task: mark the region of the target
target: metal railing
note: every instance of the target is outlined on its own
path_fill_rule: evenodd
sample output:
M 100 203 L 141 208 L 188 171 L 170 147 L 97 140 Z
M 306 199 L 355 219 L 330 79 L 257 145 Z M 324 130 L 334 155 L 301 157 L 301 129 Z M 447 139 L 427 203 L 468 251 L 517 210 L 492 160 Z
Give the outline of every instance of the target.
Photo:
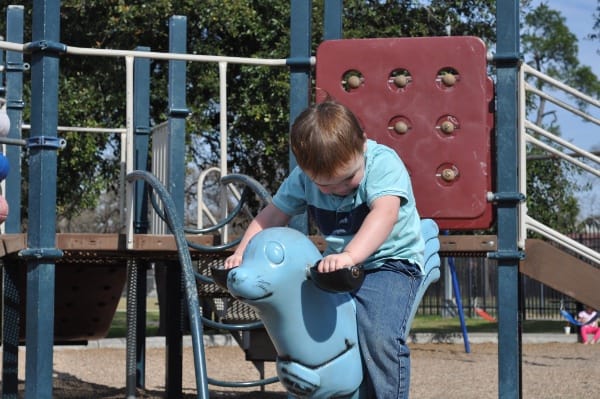
M 537 79 L 551 87 L 552 91 L 570 96 L 596 110 L 600 110 L 600 101 L 593 98 L 523 63 L 520 70 L 519 114 L 519 168 L 521 172 L 519 178 L 519 188 L 521 193 L 527 195 L 527 144 L 533 145 L 543 150 L 551 155 L 567 162 L 596 177 L 600 177 L 600 158 L 593 153 L 580 148 L 570 142 L 534 123 L 527 118 L 526 103 L 528 94 L 537 96 L 591 123 L 590 129 L 595 129 L 600 140 L 600 118 L 594 116 L 591 111 L 587 112 L 548 92 L 540 90 L 528 82 L 528 79 Z M 560 245 L 593 262 L 600 266 L 600 253 L 586 246 L 579 243 L 534 219 L 527 214 L 527 204 L 522 203 L 519 209 L 520 227 L 519 246 L 524 249 L 527 231 L 532 231 L 560 244 Z M 572 152 L 566 154 L 565 149 Z M 546 141 L 540 140 L 541 135 Z
M 219 214 L 216 214 L 206 203 L 204 199 L 204 183 L 210 180 L 207 178 L 211 175 L 215 175 L 214 181 L 219 185 L 220 178 L 224 176 L 222 168 L 215 167 L 211 167 L 202 171 L 199 175 L 197 181 L 197 218 L 196 227 L 200 230 L 204 228 L 204 218 L 205 216 L 212 225 L 216 225 L 220 220 L 224 219 L 229 211 L 230 207 L 234 207 L 241 202 L 242 195 L 238 189 L 233 185 L 221 185 L 218 195 L 219 199 Z M 229 230 L 227 224 L 221 229 L 222 241 L 227 242 L 229 238 Z
M 227 155 L 228 126 L 227 115 L 227 64 L 237 64 L 274 67 L 283 67 L 288 66 L 288 59 L 270 59 L 250 57 L 242 57 L 220 56 L 180 53 L 127 50 L 84 48 L 64 45 L 61 51 L 68 55 L 122 58 L 125 62 L 125 70 L 126 92 L 124 142 L 125 175 L 131 173 L 134 168 L 134 144 L 133 107 L 134 103 L 133 94 L 134 62 L 135 58 L 157 60 L 197 62 L 218 64 L 219 74 L 219 101 L 220 123 L 220 145 L 219 170 L 222 177 L 228 174 Z M 130 182 L 125 189 L 125 198 L 127 247 L 131 248 L 133 244 L 133 195 L 133 189 Z M 29 50 L 29 43 L 22 44 L 0 40 L 0 49 L 25 53 Z M 308 61 L 312 66 L 316 63 L 315 57 L 311 57 Z

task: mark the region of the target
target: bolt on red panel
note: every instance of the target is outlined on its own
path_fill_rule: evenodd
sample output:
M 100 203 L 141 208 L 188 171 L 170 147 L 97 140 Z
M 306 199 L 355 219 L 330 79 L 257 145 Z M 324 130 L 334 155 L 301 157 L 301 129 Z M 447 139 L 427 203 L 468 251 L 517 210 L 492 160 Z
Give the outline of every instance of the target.
M 493 222 L 492 204 L 487 201 L 487 193 L 492 191 L 493 171 L 492 163 L 493 111 L 493 84 L 487 73 L 486 47 L 480 39 L 475 37 L 429 37 L 425 38 L 355 39 L 325 41 L 318 47 L 316 69 L 316 101 L 323 101 L 329 97 L 346 105 L 358 116 L 368 137 L 396 149 L 410 172 L 420 216 L 435 219 L 442 229 L 456 230 L 487 229 Z

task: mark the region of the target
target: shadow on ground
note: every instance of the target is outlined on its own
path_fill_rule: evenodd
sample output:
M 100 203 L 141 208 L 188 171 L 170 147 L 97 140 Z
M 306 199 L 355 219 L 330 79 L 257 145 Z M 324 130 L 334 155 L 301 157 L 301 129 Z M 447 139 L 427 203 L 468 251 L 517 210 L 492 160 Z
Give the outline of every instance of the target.
M 58 373 L 54 372 L 54 383 L 52 397 L 56 399 L 122 399 L 127 396 L 125 388 L 117 388 L 104 385 L 91 383 L 83 381 L 68 373 Z M 287 394 L 280 392 L 262 392 L 259 390 L 252 392 L 239 392 L 212 390 L 209 393 L 210 399 L 283 399 L 287 398 Z M 138 389 L 136 397 L 140 399 L 151 399 L 166 398 L 164 390 L 150 390 Z M 18 386 L 18 398 L 24 398 L 25 394 L 25 386 L 24 381 L 20 380 Z M 193 399 L 197 398 L 197 392 L 188 392 L 182 394 L 181 399 Z

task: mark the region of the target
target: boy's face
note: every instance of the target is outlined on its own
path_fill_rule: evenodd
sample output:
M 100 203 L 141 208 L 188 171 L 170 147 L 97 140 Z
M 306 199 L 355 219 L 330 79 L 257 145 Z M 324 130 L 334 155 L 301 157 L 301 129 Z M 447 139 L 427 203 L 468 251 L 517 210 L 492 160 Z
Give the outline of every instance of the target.
M 342 166 L 330 176 L 314 175 L 308 175 L 317 186 L 322 193 L 330 195 L 347 196 L 357 189 L 364 176 L 365 170 L 365 159 L 363 154 L 358 154 L 355 158 L 346 164 Z

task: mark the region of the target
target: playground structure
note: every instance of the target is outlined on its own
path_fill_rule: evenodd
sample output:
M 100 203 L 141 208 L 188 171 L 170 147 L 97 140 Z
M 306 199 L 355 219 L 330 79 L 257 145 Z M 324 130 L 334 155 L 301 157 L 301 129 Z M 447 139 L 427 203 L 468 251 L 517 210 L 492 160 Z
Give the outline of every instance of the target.
M 23 45 L 17 29 L 7 35 L 7 42 L 0 43 L 7 52 L 7 108 L 11 121 L 21 121 L 20 89 L 23 70 L 22 52 L 31 51 L 36 63 L 32 65 L 32 82 L 49 84 L 49 88 L 32 101 L 31 137 L 26 141 L 34 167 L 30 173 L 30 190 L 38 194 L 29 204 L 30 224 L 27 237 L 21 234 L 12 213 L 4 226 L 4 303 L 19 302 L 18 271 L 25 271 L 18 264 L 27 263 L 27 328 L 24 332 L 27 349 L 27 397 L 51 397 L 51 372 L 52 346 L 56 338 L 44 333 L 55 325 L 54 281 L 59 292 L 61 263 L 68 259 L 87 272 L 89 264 L 111 259 L 120 273 L 106 297 L 113 301 L 103 306 L 103 323 L 110 317 L 115 295 L 127 278 L 128 314 L 144 314 L 138 297 L 142 287 L 143 262 L 159 258 L 172 265 L 179 260 L 188 276 L 186 288 L 190 288 L 188 260 L 181 258 L 182 237 L 143 235 L 134 228 L 141 212 L 133 186 L 142 187 L 138 180 L 146 180 L 157 192 L 161 189 L 149 176 L 133 173 L 138 169 L 146 169 L 145 160 L 133 158 L 133 148 L 142 142 L 133 129 L 144 122 L 144 116 L 134 112 L 148 93 L 134 93 L 135 79 L 143 79 L 144 62 L 151 58 L 170 60 L 170 86 L 169 152 L 182 154 L 186 109 L 184 91 L 186 62 L 216 62 L 224 74 L 228 62 L 251 62 L 279 66 L 291 65 L 287 60 L 258 60 L 185 54 L 185 17 L 173 17 L 170 21 L 172 41 L 169 54 L 135 51 L 79 49 L 60 45 L 58 35 L 49 22 L 59 18 L 57 1 L 39 1 L 33 7 L 44 4 L 48 15 L 35 14 L 34 23 L 44 27 L 30 45 Z M 492 142 L 494 114 L 490 113 L 488 105 L 494 100 L 490 82 L 485 74 L 487 55 L 483 48 L 469 60 L 480 62 L 472 71 L 471 64 L 437 67 L 430 82 L 449 97 L 464 87 L 470 87 L 469 79 L 478 78 L 480 91 L 476 92 L 477 115 L 463 116 L 464 109 L 450 110 L 440 115 L 426 115 L 422 119 L 407 107 L 399 114 L 389 111 L 383 125 L 374 130 L 378 138 L 398 149 L 410 144 L 402 142 L 430 119 L 433 136 L 442 143 L 415 153 L 416 160 L 423 158 L 433 162 L 436 156 L 429 151 L 436 149 L 446 154 L 448 161 L 416 169 L 409 153 L 403 154 L 412 173 L 431 171 L 418 180 L 437 183 L 423 186 L 441 191 L 423 194 L 423 203 L 430 207 L 422 216 L 438 218 L 444 230 L 486 228 L 495 220 L 499 229 L 496 237 L 442 236 L 441 252 L 447 254 L 471 252 L 482 253 L 498 260 L 499 290 L 499 396 L 520 397 L 520 355 L 518 289 L 519 263 L 523 272 L 541 280 L 559 272 L 533 274 L 532 267 L 545 268 L 548 260 L 538 261 L 525 244 L 525 235 L 517 236 L 520 228 L 518 214 L 525 193 L 517 178 L 519 109 L 515 96 L 519 87 L 518 4 L 498 4 L 498 39 L 496 55 L 489 59 L 497 66 L 495 130 L 496 142 Z M 127 230 L 125 235 L 105 236 L 56 236 L 54 230 L 55 177 L 42 172 L 54 169 L 57 149 L 63 144 L 56 138 L 56 56 L 59 51 L 67 55 L 123 57 L 127 65 L 126 173 L 130 178 L 126 192 Z M 341 56 L 348 41 L 326 41 L 316 57 L 317 86 L 330 94 L 337 88 L 343 91 L 335 94 L 341 101 L 346 96 L 349 104 L 367 124 L 367 107 L 359 95 L 362 90 L 369 93 L 373 81 L 377 79 L 401 95 L 418 87 L 421 81 L 419 60 L 390 74 L 376 70 L 376 65 L 344 65 L 344 71 L 333 70 L 334 62 L 326 62 L 327 57 Z M 292 1 L 292 59 L 291 81 L 293 95 L 290 112 L 290 121 L 307 105 L 310 97 L 306 90 L 311 68 L 315 61 L 309 54 L 309 43 L 302 42 L 309 17 L 308 2 Z M 20 337 L 13 329 L 22 325 L 18 310 L 5 307 L 3 330 L 3 396 L 17 387 L 13 356 Z M 168 168 L 169 196 L 174 199 L 171 209 L 176 219 L 182 215 L 182 157 L 171 156 L 167 158 Z M 486 168 L 472 175 L 473 166 L 463 167 L 461 157 L 452 155 L 463 149 L 460 140 L 472 128 L 477 130 L 479 141 L 468 142 L 485 159 Z M 135 359 L 126 370 L 128 387 L 143 383 L 143 343 L 134 335 L 128 335 L 128 356 Z M 177 355 L 181 350 L 180 331 L 170 331 L 167 336 L 169 359 L 167 393 L 177 397 Z M 425 198 L 443 198 L 455 189 L 459 192 L 463 210 L 475 203 L 477 212 L 458 216 L 446 207 L 444 215 L 427 214 L 439 210 Z M 334 1 L 325 12 L 326 40 L 341 38 L 341 2 Z M 197 356 L 198 396 L 207 397 L 206 377 L 202 365 L 201 322 L 197 319 L 194 333 Z M 20 184 L 18 168 L 14 167 L 6 182 L 6 193 L 10 204 L 20 204 L 12 198 Z M 191 254 L 195 257 L 207 256 L 206 250 L 213 250 L 210 234 L 194 238 L 199 244 Z M 596 292 L 579 285 L 571 296 L 585 298 L 585 302 L 600 307 Z M 169 267 L 169 281 L 178 293 L 181 269 Z M 12 165 L 19 165 L 19 146 L 8 146 L 7 157 Z M 20 123 L 12 123 L 9 138 L 21 140 Z M 523 214 L 520 220 L 536 232 L 543 229 Z M 91 335 L 80 331 L 75 335 L 93 338 L 102 331 L 97 322 Z M 187 291 L 190 318 L 194 313 L 194 294 Z M 182 308 L 182 297 L 171 296 L 168 300 L 175 303 L 172 309 Z M 364 50 L 379 51 L 373 41 L 365 41 Z M 9 7 L 13 22 L 18 20 L 19 7 Z M 449 86 L 444 80 L 444 75 L 453 75 L 457 80 Z M 590 260 L 600 263 L 596 254 L 586 251 Z M 176 233 L 180 226 L 171 219 L 171 230 Z M 559 291 L 565 282 L 564 277 L 555 283 Z M 527 258 L 521 263 L 522 249 L 527 249 Z M 595 269 L 585 273 L 584 279 L 597 273 Z M 462 194 L 465 186 L 477 193 Z M 326 86 L 339 81 L 347 83 L 333 87 Z M 221 169 L 222 177 L 227 174 L 226 164 Z M 98 270 L 98 275 L 106 275 L 108 270 Z M 466 185 L 472 178 L 478 185 Z M 371 72 L 381 75 L 373 80 Z M 455 97 L 450 102 L 460 104 Z

